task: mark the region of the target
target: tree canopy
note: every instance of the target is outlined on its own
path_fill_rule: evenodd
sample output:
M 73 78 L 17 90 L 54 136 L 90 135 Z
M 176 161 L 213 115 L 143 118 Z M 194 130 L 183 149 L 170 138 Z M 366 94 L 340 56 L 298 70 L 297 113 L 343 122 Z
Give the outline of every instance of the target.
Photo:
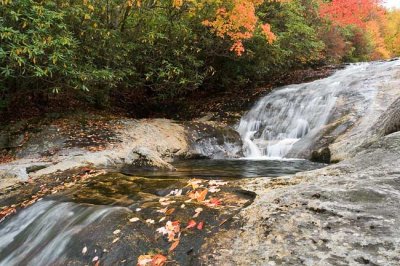
M 82 100 L 105 107 L 111 94 L 122 91 L 161 101 L 182 99 L 190 91 L 232 87 L 241 89 L 250 84 L 261 84 L 270 77 L 285 71 L 320 64 L 381 59 L 400 55 L 400 39 L 399 35 L 400 15 L 398 10 L 384 10 L 377 0 L 195 0 L 76 0 L 70 1 L 48 0 L 0 0 L 0 108 L 9 108 L 12 102 L 28 96 L 35 97 L 68 91 L 77 94 Z

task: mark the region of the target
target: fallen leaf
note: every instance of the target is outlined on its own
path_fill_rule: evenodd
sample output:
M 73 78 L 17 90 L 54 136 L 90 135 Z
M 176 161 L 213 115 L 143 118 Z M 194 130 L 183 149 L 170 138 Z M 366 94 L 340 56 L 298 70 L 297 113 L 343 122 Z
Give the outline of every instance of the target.
M 112 243 L 116 243 L 120 238 L 116 238 L 114 239 L 113 239 Z
M 193 220 L 190 220 L 188 223 L 187 227 L 185 228 L 188 229 L 195 227 L 197 223 Z
M 168 207 L 165 207 L 167 208 L 157 210 L 157 212 L 161 213 L 165 213 L 168 209 Z
M 160 222 L 164 221 L 166 218 L 167 217 L 163 217 L 158 221 Z
M 99 258 L 100 257 L 96 256 L 92 259 L 92 262 L 95 262 L 99 260 Z
M 195 213 L 193 217 L 193 218 L 197 218 L 199 215 L 203 210 L 202 208 L 197 208 L 195 211 Z
M 146 223 L 153 224 L 155 223 L 155 221 L 151 219 L 148 219 L 147 218 Z
M 200 192 L 197 198 L 197 199 L 199 202 L 204 201 L 208 192 L 207 188 L 206 190 L 205 188 L 204 190 Z
M 177 197 L 182 195 L 182 189 L 176 189 L 172 191 L 167 195 L 171 196 L 176 195 L 174 196 L 178 196 Z
M 218 188 L 213 186 L 214 187 L 209 187 L 209 192 L 211 193 L 215 193 L 220 191 L 222 190 Z
M 116 235 L 120 233 L 122 231 L 118 229 L 114 231 L 113 234 Z
M 221 205 L 221 201 L 219 199 L 215 198 L 211 198 L 208 205 L 215 206 L 219 206 Z
M 153 266 L 161 266 L 165 265 L 165 264 L 167 260 L 168 259 L 164 256 L 160 254 L 155 255 L 152 259 L 151 264 Z
M 149 263 L 152 262 L 152 256 L 150 255 L 141 255 L 138 257 L 138 261 L 137 265 L 140 266 L 145 266 Z
M 162 206 L 166 206 L 172 203 L 174 203 L 177 201 L 172 201 L 168 199 L 170 198 L 160 198 L 159 201 Z
M 208 191 L 209 190 L 205 189 L 201 191 L 192 191 L 188 193 L 188 195 L 191 199 L 195 199 L 199 202 L 200 202 L 204 201 L 208 192 Z
M 168 234 L 168 231 L 166 227 L 164 226 L 162 227 L 161 227 L 157 229 L 156 228 L 156 232 L 160 233 L 164 235 Z
M 172 209 L 168 209 L 165 213 L 167 215 L 171 215 L 175 210 L 175 208 L 170 208 Z
M 169 249 L 169 252 L 173 252 L 171 251 L 175 250 L 179 243 L 179 240 L 178 240 L 174 242 L 173 243 Z
M 197 228 L 198 230 L 202 230 L 204 225 L 204 222 L 202 221 L 198 223 Z
M 85 246 L 82 250 L 82 254 L 85 255 L 87 251 L 87 247 Z
M 139 221 L 140 219 L 136 217 L 129 219 L 129 222 L 133 222 L 131 223 Z
M 138 212 L 142 210 L 141 208 L 136 208 L 136 212 Z
M 185 204 L 183 204 L 179 207 L 183 209 L 185 208 Z
M 192 179 L 188 181 L 188 185 L 186 186 L 192 186 L 193 189 L 197 189 L 203 181 L 204 180 L 196 179 Z
M 210 186 L 223 186 L 228 184 L 228 182 L 225 182 L 221 180 L 210 180 L 209 183 Z

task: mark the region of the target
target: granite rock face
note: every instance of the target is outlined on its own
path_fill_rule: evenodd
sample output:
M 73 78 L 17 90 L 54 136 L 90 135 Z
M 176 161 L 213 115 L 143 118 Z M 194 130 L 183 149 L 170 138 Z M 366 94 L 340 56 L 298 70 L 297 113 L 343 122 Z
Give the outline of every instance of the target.
M 203 257 L 206 265 L 398 265 L 400 255 L 400 131 L 379 138 L 357 153 L 354 157 L 322 169 L 274 179 L 268 178 L 242 181 L 242 188 L 258 193 L 254 203 L 237 215 L 236 219 L 242 223 L 242 230 L 220 232 L 215 237 L 218 241 L 209 240 L 203 247 L 204 254 L 213 254 Z
M 174 159 L 191 158 L 212 158 L 237 157 L 241 150 L 241 143 L 240 136 L 232 129 L 219 125 L 214 122 L 189 122 L 181 123 L 166 119 L 145 119 L 141 120 L 125 119 L 114 119 L 107 122 L 107 127 L 100 128 L 95 124 L 90 124 L 84 128 L 69 125 L 72 121 L 63 122 L 62 127 L 58 125 L 47 125 L 37 129 L 35 133 L 30 134 L 28 138 L 15 150 L 16 160 L 5 164 L 0 164 L 0 177 L 2 181 L 0 187 L 8 186 L 16 182 L 27 180 L 28 176 L 35 178 L 61 171 L 65 171 L 73 168 L 89 166 L 96 168 L 105 168 L 115 170 L 119 170 L 123 168 L 147 170 L 175 170 L 171 163 Z M 72 126 L 73 130 L 64 130 Z

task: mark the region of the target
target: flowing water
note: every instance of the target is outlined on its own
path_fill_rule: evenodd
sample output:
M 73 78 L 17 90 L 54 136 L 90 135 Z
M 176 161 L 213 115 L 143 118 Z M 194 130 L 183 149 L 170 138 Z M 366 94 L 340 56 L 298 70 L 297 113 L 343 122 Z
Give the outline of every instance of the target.
M 65 191 L 47 197 L 0 223 L 0 266 L 27 265 L 91 265 L 93 259 L 97 257 L 101 259 L 101 265 L 136 265 L 136 257 L 161 247 L 167 250 L 169 245 L 154 230 L 164 224 L 157 222 L 164 216 L 158 212 L 160 198 L 177 189 L 182 189 L 185 194 L 187 190 L 187 180 L 195 177 L 207 180 L 218 179 L 233 180 L 239 177 L 279 176 L 324 166 L 303 160 L 289 161 L 212 160 L 190 160 L 173 163 L 178 170 L 174 172 L 137 172 L 130 175 L 114 173 L 96 177 Z M 218 211 L 211 209 L 203 211 L 200 218 L 206 220 L 209 234 L 223 221 L 228 219 L 238 210 L 253 200 L 252 195 L 230 186 L 225 191 L 214 194 L 219 198 L 224 197 L 223 202 L 229 206 Z M 187 265 L 188 261 L 194 260 L 204 238 L 207 234 L 199 232 L 181 241 L 176 256 L 182 265 Z M 177 209 L 174 219 L 186 222 L 193 216 L 194 211 L 199 205 L 185 202 L 186 198 L 167 207 Z M 128 222 L 131 217 L 139 217 L 141 221 L 134 223 Z M 121 229 L 122 233 L 117 236 L 112 234 L 115 229 Z M 156 224 L 145 224 L 147 219 L 155 220 Z M 81 251 L 87 246 L 88 250 L 84 255 Z M 118 236 L 122 238 L 113 243 Z M 137 212 L 138 207 L 143 210 Z M 183 210 L 182 205 L 187 205 Z M 193 249 L 197 252 L 189 251 Z
M 79 242 L 77 235 L 95 222 L 98 223 L 105 217 L 111 213 L 117 211 L 121 211 L 121 208 L 115 208 L 100 206 L 86 206 L 69 202 L 58 202 L 50 200 L 42 200 L 31 207 L 19 213 L 11 220 L 4 223 L 0 228 L 0 265 L 49 265 L 54 263 L 61 264 L 65 262 L 68 251 L 67 246 L 73 242 Z
M 381 62 L 353 64 L 327 78 L 308 83 L 289 86 L 276 90 L 259 100 L 251 110 L 241 119 L 237 129 L 241 136 L 244 144 L 244 153 L 246 157 L 260 159 L 265 158 L 279 159 L 287 157 L 295 143 L 306 138 L 312 140 L 314 136 L 318 134 L 330 118 L 337 102 L 342 97 L 347 99 L 356 94 L 359 102 L 365 102 L 364 106 L 368 106 L 376 94 L 380 85 L 385 82 L 399 63 L 397 60 L 392 62 Z M 303 149 L 308 149 L 307 145 L 303 145 Z
M 161 217 L 159 212 L 160 198 L 177 189 L 188 190 L 187 180 L 194 177 L 208 179 L 231 179 L 246 177 L 272 177 L 291 174 L 325 166 L 304 160 L 281 160 L 287 157 L 294 144 L 305 138 L 313 138 L 329 120 L 340 97 L 347 93 L 356 93 L 368 102 L 377 92 L 376 83 L 380 81 L 377 75 L 384 76 L 394 63 L 388 63 L 358 64 L 352 65 L 328 78 L 304 84 L 294 85 L 279 89 L 262 98 L 241 120 L 237 128 L 243 140 L 246 159 L 228 160 L 196 160 L 175 162 L 176 172 L 135 172 L 125 175 L 113 173 L 91 179 L 62 193 L 49 196 L 0 223 L 0 265 L 91 265 L 94 258 L 100 258 L 102 265 L 135 265 L 137 256 L 159 249 L 168 250 L 170 243 L 165 242 L 162 238 L 154 236 L 155 228 L 161 225 L 146 224 L 145 220 L 150 218 L 158 221 Z M 230 219 L 235 212 L 250 202 L 254 196 L 233 187 L 227 187 L 220 196 L 228 203 L 225 209 L 204 211 L 202 219 L 206 219 L 208 228 L 219 228 L 223 220 Z M 199 249 L 203 238 L 208 235 L 204 231 L 196 231 L 197 237 L 184 238 L 176 252 L 175 259 L 185 264 L 192 263 L 196 253 L 195 248 Z M 186 220 L 191 218 L 198 205 L 181 201 L 172 204 L 179 212 L 174 219 Z M 142 222 L 134 223 L 127 222 L 131 217 L 139 217 Z M 121 229 L 121 235 L 112 234 L 115 229 Z M 209 150 L 208 146 L 199 150 Z M 143 207 L 142 213 L 137 211 Z

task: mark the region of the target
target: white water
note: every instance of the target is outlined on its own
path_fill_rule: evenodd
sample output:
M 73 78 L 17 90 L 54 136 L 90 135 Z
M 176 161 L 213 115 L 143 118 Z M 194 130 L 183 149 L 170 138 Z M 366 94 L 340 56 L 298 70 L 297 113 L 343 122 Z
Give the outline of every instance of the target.
M 242 138 L 245 157 L 259 159 L 279 159 L 286 158 L 295 143 L 304 138 L 311 139 L 326 125 L 340 97 L 351 97 L 355 95 L 362 98 L 363 106 L 368 106 L 376 94 L 380 83 L 384 82 L 387 78 L 387 74 L 394 67 L 398 67 L 399 62 L 381 62 L 353 64 L 327 78 L 308 83 L 289 86 L 276 90 L 259 100 L 251 110 L 243 116 L 237 128 Z
M 24 210 L 11 219 L 5 222 L 0 228 L 0 266 L 23 265 L 61 265 L 66 261 L 65 253 L 73 238 L 80 232 L 89 226 L 101 221 L 105 217 L 111 213 L 122 208 L 101 206 L 90 206 L 67 202 L 63 202 L 59 203 L 54 201 L 43 200 Z

